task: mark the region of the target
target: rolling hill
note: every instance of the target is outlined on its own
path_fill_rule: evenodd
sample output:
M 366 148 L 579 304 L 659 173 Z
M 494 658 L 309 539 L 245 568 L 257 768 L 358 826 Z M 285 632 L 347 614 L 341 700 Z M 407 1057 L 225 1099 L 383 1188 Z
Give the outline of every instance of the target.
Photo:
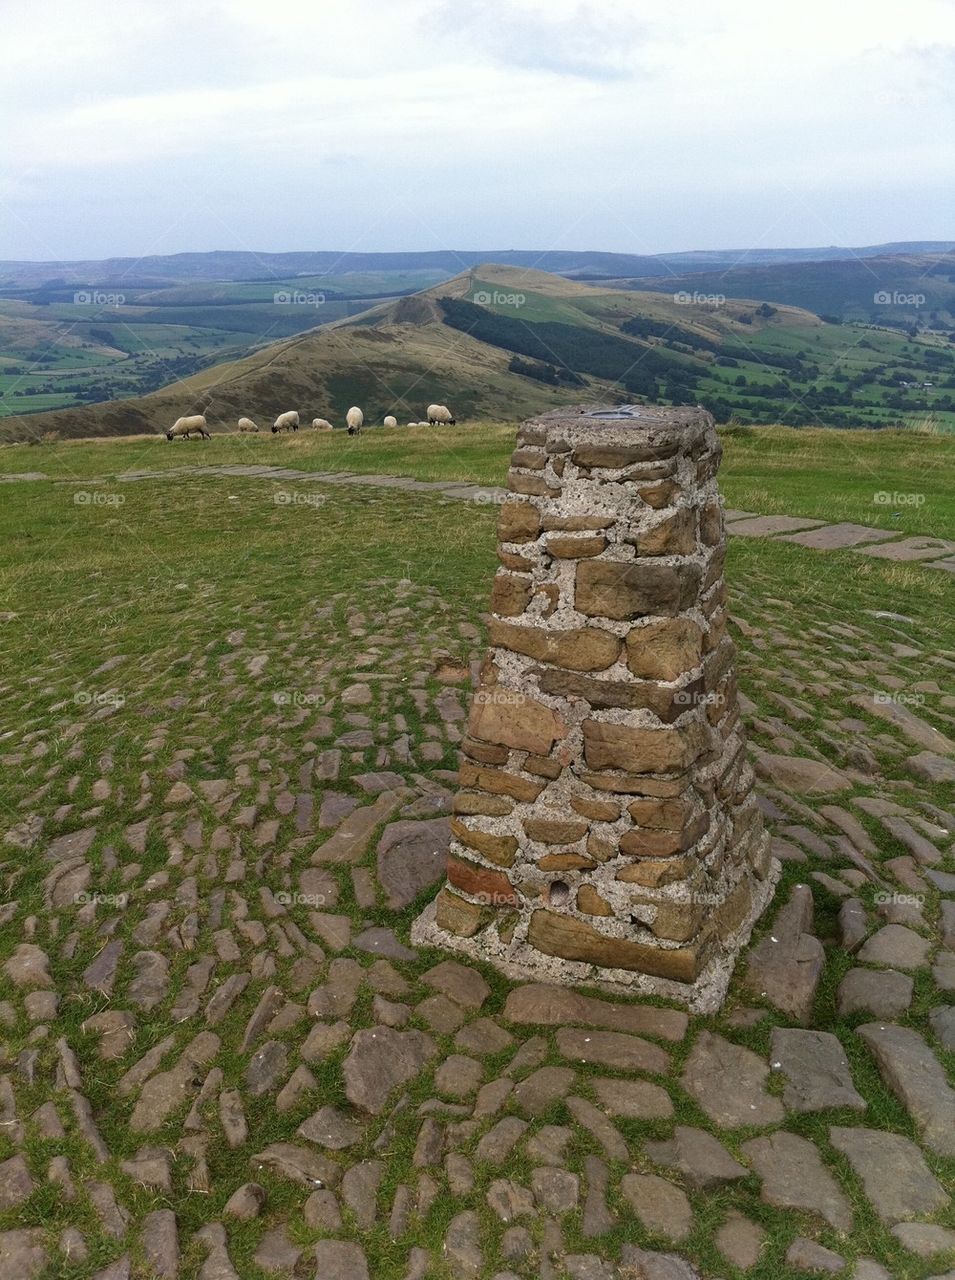
M 946 332 L 955 330 L 955 252 L 928 253 L 900 252 L 853 257 L 837 260 L 738 265 L 727 270 L 715 269 L 616 280 L 615 287 L 652 292 L 664 291 L 749 298 L 800 307 L 841 320 L 896 328 Z
M 212 252 L 84 262 L 0 263 L 0 417 L 142 396 L 219 363 L 243 358 L 259 348 L 336 321 L 356 317 L 379 301 L 393 300 L 439 284 L 454 273 L 472 273 L 493 256 L 464 250 L 422 253 L 285 253 Z M 797 306 L 838 319 L 947 334 L 955 325 L 952 241 L 859 248 L 720 250 L 649 255 L 564 251 L 506 251 L 492 257 L 499 265 L 522 271 L 539 269 L 579 281 L 644 292 L 718 295 Z
M 6 438 L 29 439 L 52 431 L 64 436 L 117 435 L 162 430 L 179 414 L 206 408 L 214 426 L 228 430 L 243 413 L 269 424 L 278 412 L 296 407 L 306 422 L 319 415 L 340 424 L 348 404 L 361 404 L 371 424 L 394 412 L 400 421 L 419 420 L 430 400 L 448 402 L 462 421 L 491 417 L 512 419 L 577 399 L 650 400 L 707 405 L 721 421 L 870 426 L 904 423 L 932 414 L 944 425 L 955 425 L 955 352 L 941 340 L 911 341 L 899 333 L 824 322 L 807 310 L 734 298 L 718 304 L 684 301 L 670 293 L 625 290 L 497 264 L 483 264 L 432 287 L 260 349 L 241 358 L 198 371 L 147 396 L 21 418 L 4 424 Z

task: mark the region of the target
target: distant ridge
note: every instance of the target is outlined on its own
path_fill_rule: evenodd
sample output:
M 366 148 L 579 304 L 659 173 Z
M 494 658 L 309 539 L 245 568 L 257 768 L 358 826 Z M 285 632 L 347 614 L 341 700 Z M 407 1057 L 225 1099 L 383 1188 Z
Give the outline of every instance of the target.
M 67 261 L 24 261 L 0 260 L 0 288 L 7 290 L 56 283 L 68 285 L 119 285 L 142 287 L 174 281 L 268 280 L 298 275 L 429 269 L 452 275 L 490 261 L 506 266 L 528 267 L 572 277 L 619 278 L 651 277 L 695 271 L 729 270 L 735 267 L 866 258 L 888 255 L 945 253 L 955 249 L 955 241 L 917 241 L 858 247 L 766 248 L 685 251 L 652 255 L 560 250 L 444 250 L 417 252 L 353 253 L 328 250 L 278 253 L 220 250 L 162 255 Z

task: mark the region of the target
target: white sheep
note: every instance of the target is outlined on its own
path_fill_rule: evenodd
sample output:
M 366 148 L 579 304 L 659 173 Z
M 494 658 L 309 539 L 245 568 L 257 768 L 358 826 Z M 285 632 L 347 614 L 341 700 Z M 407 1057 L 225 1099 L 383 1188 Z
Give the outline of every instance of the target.
M 312 422 L 312 427 L 317 430 L 324 431 L 330 431 L 334 429 L 332 424 L 329 421 L 322 418 L 315 418 Z
M 204 414 L 179 417 L 166 434 L 166 438 L 170 441 L 181 438 L 188 438 L 192 432 L 197 432 L 201 438 L 212 438 L 207 428 L 207 423 Z
M 241 417 L 238 421 L 238 429 L 240 433 L 257 433 L 259 429 L 256 423 L 248 417 Z
M 429 425 L 435 425 L 439 424 L 448 425 L 455 425 L 456 421 L 447 406 L 439 404 L 430 404 L 427 409 L 427 416 Z
M 358 406 L 353 406 L 347 411 L 346 418 L 347 429 L 349 435 L 356 435 L 361 434 L 363 423 L 363 412 Z
M 418 422 L 414 421 L 410 421 L 406 424 L 408 428 L 415 427 L 419 426 Z
M 299 426 L 299 415 L 297 411 L 288 411 L 279 415 L 276 419 L 271 429 L 273 434 L 283 430 L 297 431 Z
M 384 416 L 383 423 L 384 427 L 397 427 L 397 418 L 391 415 Z

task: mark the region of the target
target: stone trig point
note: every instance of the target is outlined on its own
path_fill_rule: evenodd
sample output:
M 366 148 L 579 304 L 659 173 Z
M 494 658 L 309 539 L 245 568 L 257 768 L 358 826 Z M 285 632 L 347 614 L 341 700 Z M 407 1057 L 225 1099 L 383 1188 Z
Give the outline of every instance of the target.
M 499 570 L 491 591 L 490 647 L 472 705 L 451 828 L 447 885 L 414 925 L 414 938 L 487 960 L 510 976 L 672 996 L 703 1012 L 719 1007 L 738 953 L 770 899 L 778 872 L 758 810 L 737 699 L 734 645 L 726 630 L 725 539 L 716 476 L 721 450 L 712 417 L 701 408 L 616 407 L 562 409 L 528 421 L 520 427 L 499 522 Z

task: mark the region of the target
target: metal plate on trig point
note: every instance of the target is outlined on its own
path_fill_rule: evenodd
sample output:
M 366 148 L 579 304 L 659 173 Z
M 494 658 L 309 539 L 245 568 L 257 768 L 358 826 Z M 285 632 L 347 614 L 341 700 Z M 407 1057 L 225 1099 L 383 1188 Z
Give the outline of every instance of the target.
M 641 407 L 632 405 L 625 405 L 612 409 L 594 411 L 586 415 L 589 419 L 610 420 L 627 420 L 642 417 Z

